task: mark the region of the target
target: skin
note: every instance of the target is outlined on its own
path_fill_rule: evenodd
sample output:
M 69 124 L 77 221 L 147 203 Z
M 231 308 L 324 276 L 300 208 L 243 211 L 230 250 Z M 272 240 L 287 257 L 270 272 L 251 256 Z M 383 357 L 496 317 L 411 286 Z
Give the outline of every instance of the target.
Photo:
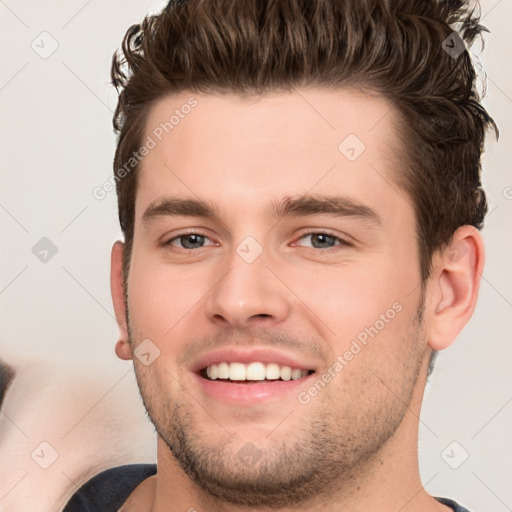
M 138 186 L 133 251 L 125 295 L 122 277 L 122 242 L 115 242 L 112 252 L 112 295 L 121 333 L 115 352 L 121 359 L 133 359 L 141 394 L 158 434 L 158 474 L 140 484 L 120 510 L 157 511 L 195 509 L 199 511 L 334 510 L 401 512 L 450 510 L 425 493 L 420 482 L 417 453 L 418 423 L 431 349 L 442 350 L 454 341 L 474 311 L 484 259 L 481 236 L 471 225 L 457 229 L 451 244 L 434 255 L 433 271 L 422 292 L 412 199 L 397 185 L 395 154 L 401 154 L 397 129 L 399 122 L 390 103 L 354 90 L 328 90 L 316 88 L 242 99 L 234 95 L 194 94 L 199 104 L 142 160 Z M 234 345 L 271 347 L 310 362 L 318 377 L 326 373 L 365 328 L 372 325 L 395 303 L 402 308 L 307 405 L 298 401 L 296 392 L 262 402 L 235 406 L 209 397 L 202 389 L 190 368 L 197 356 L 209 350 Z M 322 214 L 276 218 L 269 213 L 269 203 L 307 194 L 344 196 L 375 211 L 379 224 L 357 216 Z M 217 207 L 219 218 L 160 215 L 143 222 L 145 209 L 169 196 L 207 200 Z M 188 92 L 164 97 L 153 106 L 146 122 L 147 135 L 193 94 Z M 366 150 L 352 163 L 337 148 L 350 132 L 365 142 Z M 160 356 L 148 367 L 132 355 L 135 348 L 147 337 L 160 349 Z M 249 265 L 235 249 L 248 236 L 253 236 L 264 252 Z M 187 250 L 177 236 L 195 230 L 207 236 Z M 257 448 L 258 459 L 251 464 L 239 456 L 249 445 Z M 310 233 L 326 233 L 350 243 L 346 245 L 332 238 L 318 240 Z M 297 389 L 307 392 L 311 381 Z

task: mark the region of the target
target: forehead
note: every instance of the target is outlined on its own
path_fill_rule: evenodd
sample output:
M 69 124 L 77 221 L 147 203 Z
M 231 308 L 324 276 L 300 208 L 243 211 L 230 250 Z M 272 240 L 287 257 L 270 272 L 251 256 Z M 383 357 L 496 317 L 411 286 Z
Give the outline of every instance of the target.
M 391 205 L 407 198 L 396 182 L 397 161 L 392 150 L 398 150 L 397 119 L 393 107 L 381 97 L 353 90 L 297 89 L 292 91 L 243 98 L 233 94 L 198 94 L 183 92 L 167 96 L 153 105 L 146 121 L 144 141 L 151 139 L 153 147 L 144 158 L 141 165 L 136 210 L 139 217 L 144 208 L 164 194 L 203 198 L 212 202 L 249 210 L 280 198 L 309 193 L 342 193 L 354 199 L 364 198 L 375 203 L 387 196 Z
M 296 144 L 300 143 L 324 149 L 329 148 L 339 151 L 338 145 L 347 135 L 351 134 L 373 147 L 380 142 L 389 143 L 393 140 L 392 132 L 396 122 L 396 114 L 391 104 L 382 97 L 355 89 L 331 90 L 319 88 L 309 88 L 257 96 L 241 97 L 235 94 L 195 94 L 191 92 L 183 92 L 162 98 L 153 105 L 146 120 L 145 133 L 151 136 L 159 143 L 182 145 L 180 153 L 184 155 L 191 149 L 190 141 L 201 142 L 203 152 L 214 148 L 220 143 L 231 146 L 234 150 L 240 144 L 246 146 L 252 141 L 256 151 L 267 139 L 272 138 L 272 146 L 277 150 L 269 156 L 279 155 L 280 146 L 290 142 Z M 386 150 L 380 144 L 379 149 Z

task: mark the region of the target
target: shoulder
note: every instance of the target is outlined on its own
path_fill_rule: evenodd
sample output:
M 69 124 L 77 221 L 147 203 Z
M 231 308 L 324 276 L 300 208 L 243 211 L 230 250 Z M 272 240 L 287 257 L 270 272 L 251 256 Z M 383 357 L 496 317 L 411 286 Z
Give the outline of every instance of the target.
M 447 498 L 435 497 L 435 499 L 441 503 L 446 505 L 450 507 L 455 511 L 453 512 L 470 512 L 470 511 L 452 500 Z
M 65 507 L 63 512 L 95 512 L 100 509 L 103 512 L 117 512 L 133 491 L 142 481 L 156 474 L 157 468 L 156 464 L 130 464 L 111 468 L 100 473 L 95 476 L 87 482 L 74 494 Z

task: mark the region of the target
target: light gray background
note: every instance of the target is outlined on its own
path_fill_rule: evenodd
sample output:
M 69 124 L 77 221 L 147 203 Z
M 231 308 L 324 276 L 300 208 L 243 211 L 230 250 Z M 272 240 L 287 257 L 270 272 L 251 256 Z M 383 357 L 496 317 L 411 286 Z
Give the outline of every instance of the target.
M 1 111 L 0 262 L 0 356 L 9 361 L 26 358 L 51 361 L 59 366 L 78 365 L 92 376 L 107 376 L 113 387 L 125 374 L 130 364 L 117 360 L 113 350 L 117 335 L 109 289 L 109 259 L 111 244 L 120 236 L 114 192 L 100 202 L 91 195 L 94 187 L 102 184 L 110 175 L 115 142 L 110 122 L 117 96 L 109 84 L 110 59 L 130 24 L 140 21 L 146 13 L 158 11 L 166 2 L 142 0 L 83 0 L 63 1 L 9 0 L 0 2 L 0 107 Z M 510 26 L 512 18 L 512 0 L 482 0 L 483 23 L 491 30 L 482 62 L 487 76 L 487 96 L 484 103 L 500 127 L 500 142 L 489 139 L 484 160 L 485 182 L 491 209 L 483 232 L 487 253 L 479 302 L 474 317 L 453 346 L 439 355 L 435 371 L 427 388 L 420 426 L 420 467 L 423 483 L 431 494 L 456 498 L 474 512 L 503 512 L 512 510 L 512 324 L 512 238 L 511 234 L 512 194 L 511 159 L 512 85 Z M 48 237 L 59 250 L 46 264 L 37 259 L 31 249 L 43 237 Z M 136 393 L 130 407 L 141 408 Z M 461 462 L 467 451 L 469 458 L 456 469 L 451 468 Z M 48 56 L 53 44 L 59 47 Z M 83 404 L 85 413 L 92 404 Z

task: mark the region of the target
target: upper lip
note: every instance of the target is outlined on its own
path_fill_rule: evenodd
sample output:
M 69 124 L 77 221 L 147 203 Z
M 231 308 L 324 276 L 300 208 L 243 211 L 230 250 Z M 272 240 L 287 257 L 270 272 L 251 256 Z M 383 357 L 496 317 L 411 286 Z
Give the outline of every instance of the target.
M 207 353 L 198 358 L 193 364 L 191 368 L 192 372 L 199 372 L 212 364 L 217 364 L 221 362 L 237 362 L 247 364 L 254 362 L 271 363 L 275 363 L 282 366 L 288 366 L 299 369 L 316 371 L 316 367 L 314 363 L 310 361 L 306 362 L 304 358 L 300 359 L 292 355 L 277 351 L 275 349 L 263 348 L 258 348 L 242 349 L 239 347 L 227 347 L 222 349 L 218 349 Z

